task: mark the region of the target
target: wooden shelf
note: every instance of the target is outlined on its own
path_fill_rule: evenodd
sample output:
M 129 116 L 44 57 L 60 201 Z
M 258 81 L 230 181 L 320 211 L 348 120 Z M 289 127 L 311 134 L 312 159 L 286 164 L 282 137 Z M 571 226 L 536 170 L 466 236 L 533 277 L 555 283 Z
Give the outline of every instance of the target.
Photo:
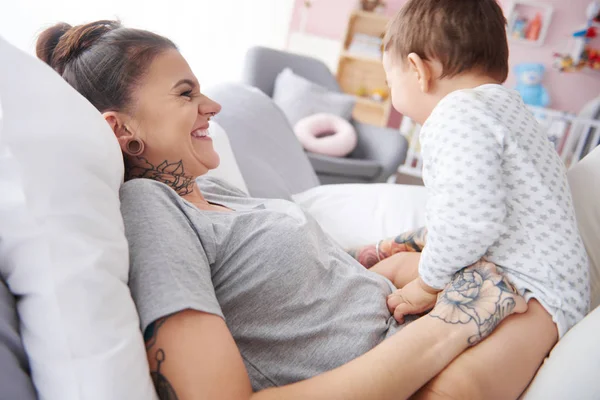
M 354 60 L 367 62 L 374 63 L 380 65 L 382 62 L 381 58 L 379 58 L 353 53 L 349 51 L 346 50 L 341 53 L 340 57 L 352 59 Z
M 389 19 L 387 16 L 374 12 L 369 12 L 360 10 L 356 10 L 352 13 L 357 17 L 359 17 L 366 20 L 373 20 L 379 24 L 384 24 L 384 25 L 388 23 Z
M 344 92 L 356 96 L 356 105 L 352 116 L 358 121 L 379 126 L 387 126 L 392 104 L 388 101 L 379 102 L 366 97 L 357 96 L 357 94 L 365 91 L 370 94 L 380 90 L 388 90 L 381 58 L 364 54 L 349 51 L 356 34 L 365 35 L 376 38 L 383 38 L 389 19 L 384 15 L 356 10 L 352 13 L 349 19 L 343 43 L 343 48 L 338 61 L 337 78 L 339 85 Z M 377 40 L 362 42 L 365 38 L 361 36 L 361 46 L 377 46 Z
M 358 103 L 359 103 L 364 106 L 384 109 L 388 107 L 389 105 L 387 101 L 378 101 L 365 97 L 359 96 L 355 96 L 357 104 Z

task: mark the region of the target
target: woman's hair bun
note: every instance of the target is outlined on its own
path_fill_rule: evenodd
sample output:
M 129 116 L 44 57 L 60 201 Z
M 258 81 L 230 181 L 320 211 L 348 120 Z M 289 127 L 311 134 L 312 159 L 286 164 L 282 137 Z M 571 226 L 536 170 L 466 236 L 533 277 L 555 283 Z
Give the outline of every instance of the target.
M 92 46 L 93 44 L 105 34 L 111 31 L 121 27 L 120 22 L 111 20 L 101 20 L 90 23 L 72 27 L 71 25 L 64 23 L 59 23 L 43 31 L 38 38 L 36 46 L 36 55 L 62 75 L 66 65 Z

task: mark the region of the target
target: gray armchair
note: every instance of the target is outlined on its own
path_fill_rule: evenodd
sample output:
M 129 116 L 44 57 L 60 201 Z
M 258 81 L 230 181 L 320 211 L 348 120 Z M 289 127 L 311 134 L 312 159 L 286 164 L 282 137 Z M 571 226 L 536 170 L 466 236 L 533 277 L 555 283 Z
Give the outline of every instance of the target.
M 405 160 L 408 145 L 406 140 L 397 130 L 364 124 L 353 120 L 351 122 L 357 131 L 358 141 L 356 149 L 346 158 L 333 157 L 307 152 L 307 156 L 316 172 L 321 184 L 344 183 L 364 183 L 385 182 L 398 168 Z M 247 52 L 243 72 L 243 83 L 258 88 L 268 96 L 272 98 L 276 76 L 285 68 L 291 68 L 295 73 L 332 91 L 342 92 L 334 76 L 325 64 L 313 58 L 268 48 L 260 47 L 254 47 Z

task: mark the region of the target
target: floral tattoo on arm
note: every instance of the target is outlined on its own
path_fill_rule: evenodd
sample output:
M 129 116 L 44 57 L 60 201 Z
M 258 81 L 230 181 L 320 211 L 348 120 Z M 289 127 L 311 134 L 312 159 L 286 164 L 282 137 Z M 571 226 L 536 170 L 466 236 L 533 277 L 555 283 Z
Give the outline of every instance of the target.
M 379 262 L 399 252 L 421 252 L 425 245 L 427 233 L 427 229 L 423 226 L 422 228 L 404 233 L 395 237 L 382 240 L 377 243 L 348 251 L 348 253 L 366 268 L 370 268 Z
M 440 293 L 435 308 L 427 315 L 451 324 L 467 324 L 473 321 L 477 327 L 477 333 L 468 339 L 468 345 L 474 345 L 490 335 L 500 322 L 514 311 L 516 302 L 513 296 L 506 296 L 507 293 L 516 294 L 516 290 L 505 277 L 493 272 L 496 266 L 485 261 L 481 261 L 475 264 L 478 268 L 467 268 L 459 271 L 449 285 Z

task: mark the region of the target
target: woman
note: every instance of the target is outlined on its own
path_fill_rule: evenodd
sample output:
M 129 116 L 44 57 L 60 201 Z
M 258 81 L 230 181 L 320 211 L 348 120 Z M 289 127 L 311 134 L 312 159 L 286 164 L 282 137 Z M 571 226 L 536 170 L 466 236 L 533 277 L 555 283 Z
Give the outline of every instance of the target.
M 141 319 L 152 376 L 161 399 L 238 399 L 261 398 L 361 399 L 406 398 L 434 377 L 467 347 L 485 338 L 502 319 L 527 307 L 495 271 L 486 267 L 463 271 L 443 294 L 433 312 L 407 326 L 398 325 L 390 314 L 385 301 L 396 287 L 384 277 L 366 270 L 327 238 L 315 221 L 287 201 L 252 199 L 222 181 L 201 177 L 220 163 L 208 135 L 209 119 L 220 111 L 220 106 L 202 94 L 196 78 L 172 42 L 149 32 L 123 28 L 115 21 L 101 21 L 75 27 L 62 23 L 43 32 L 38 41 L 37 54 L 103 113 L 122 147 L 126 168 L 126 182 L 121 189 L 122 209 L 131 256 L 130 287 Z

